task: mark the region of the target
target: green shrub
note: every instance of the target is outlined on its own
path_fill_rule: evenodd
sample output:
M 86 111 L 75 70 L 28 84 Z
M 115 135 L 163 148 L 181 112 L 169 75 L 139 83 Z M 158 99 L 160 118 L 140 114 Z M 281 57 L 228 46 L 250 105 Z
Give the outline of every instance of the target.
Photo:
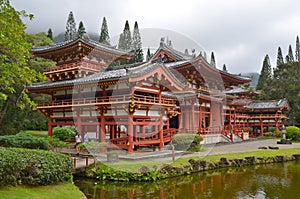
M 58 153 L 50 152 L 46 151 L 29 149 L 13 148 L 6 148 L 0 147 L 0 186 L 16 185 L 20 184 L 29 185 L 45 185 L 52 184 L 69 180 L 72 178 L 73 166 L 72 159 L 65 155 Z
M 53 137 L 56 138 L 57 138 L 63 141 L 68 140 L 73 140 L 75 136 L 77 131 L 75 126 L 66 126 L 62 127 L 57 127 L 53 128 Z
M 22 148 L 37 149 L 41 149 L 48 150 L 48 143 L 45 139 L 33 136 L 29 134 L 22 132 L 15 135 L 12 135 L 0 136 L 0 146 L 5 147 L 13 147 Z
M 289 139 L 296 140 L 300 139 L 300 129 L 298 127 L 294 126 L 288 126 L 286 129 L 287 134 L 286 135 L 287 138 Z
M 178 133 L 172 137 L 172 141 L 175 147 L 175 150 L 187 150 L 191 151 L 192 148 L 198 148 L 199 150 L 200 143 L 203 139 L 200 135 L 196 134 L 184 133 Z

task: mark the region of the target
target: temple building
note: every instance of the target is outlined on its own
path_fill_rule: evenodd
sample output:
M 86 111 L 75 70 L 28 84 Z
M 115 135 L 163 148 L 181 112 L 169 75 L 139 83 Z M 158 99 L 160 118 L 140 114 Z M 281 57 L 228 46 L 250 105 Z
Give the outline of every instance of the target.
M 37 48 L 33 48 L 31 52 L 34 56 L 46 58 L 56 62 L 56 67 L 46 69 L 44 74 L 49 80 L 45 82 L 35 83 L 27 87 L 28 93 L 48 94 L 52 100 L 38 104 L 37 110 L 48 117 L 48 135 L 52 137 L 52 129 L 56 126 L 75 126 L 81 134 L 88 133 L 90 137 L 101 142 L 109 142 L 111 146 L 126 149 L 130 153 L 141 147 L 157 147 L 162 151 L 165 144 L 169 143 L 173 135 L 177 133 L 197 133 L 203 136 L 205 142 L 213 142 L 226 141 L 230 142 L 247 140 L 252 136 L 263 135 L 265 127 L 276 126 L 276 132 L 287 118 L 283 112 L 289 109 L 287 100 L 264 102 L 252 101 L 252 96 L 259 95 L 259 93 L 246 87 L 252 79 L 221 71 L 211 66 L 202 55 L 188 54 L 182 53 L 169 46 L 162 40 L 157 50 L 149 61 L 140 63 L 121 65 L 120 62 L 131 59 L 131 54 L 87 39 L 78 38 L 74 40 Z

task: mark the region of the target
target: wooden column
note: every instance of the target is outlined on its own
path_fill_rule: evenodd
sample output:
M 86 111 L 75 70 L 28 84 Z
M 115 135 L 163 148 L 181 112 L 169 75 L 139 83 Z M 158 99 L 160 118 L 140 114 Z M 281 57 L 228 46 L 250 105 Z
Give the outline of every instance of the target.
M 194 100 L 192 100 L 191 105 L 191 110 L 192 108 L 191 112 L 192 116 L 191 114 L 191 128 L 193 132 L 195 129 L 195 124 L 194 126 L 195 118 L 194 104 Z
M 100 138 L 100 142 L 105 142 L 106 138 L 106 134 L 105 121 L 105 117 L 103 113 L 101 115 L 101 129 Z
M 53 120 L 52 120 L 51 116 L 49 116 L 48 121 L 48 136 L 51 137 L 52 137 L 53 124 Z
M 160 117 L 160 121 L 159 132 L 159 138 L 160 142 L 159 145 L 159 149 L 160 151 L 163 150 L 163 144 L 164 146 L 163 139 L 163 118 L 161 113 Z
M 131 111 L 128 115 L 128 130 L 127 128 L 128 134 L 128 152 L 129 154 L 133 153 L 134 146 L 133 139 L 133 114 Z
M 76 112 L 77 120 L 77 130 L 83 139 L 82 125 L 80 114 L 80 110 L 79 108 Z

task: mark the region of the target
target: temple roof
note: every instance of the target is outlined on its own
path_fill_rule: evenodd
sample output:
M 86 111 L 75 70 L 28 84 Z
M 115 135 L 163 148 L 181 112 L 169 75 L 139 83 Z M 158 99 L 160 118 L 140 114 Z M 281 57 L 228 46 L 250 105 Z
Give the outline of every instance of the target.
M 289 106 L 288 105 L 287 99 L 283 98 L 285 99 L 281 99 L 276 101 L 257 101 L 253 102 L 250 104 L 246 106 L 245 107 L 245 108 L 250 109 L 282 109 Z
M 32 53 L 35 54 L 43 53 L 53 51 L 70 46 L 71 46 L 80 42 L 87 44 L 92 47 L 116 54 L 122 55 L 129 54 L 128 52 L 117 49 L 111 46 L 100 43 L 93 40 L 81 38 L 77 38 L 75 39 L 66 41 L 58 43 L 56 43 L 52 45 L 37 47 L 33 46 L 31 50 Z
M 120 78 L 131 78 L 139 76 L 142 76 L 160 67 L 167 73 L 171 76 L 174 81 L 183 88 L 187 86 L 186 85 L 178 79 L 176 77 L 170 70 L 161 63 L 152 63 L 148 62 L 131 68 L 126 68 L 125 64 L 123 69 L 110 70 L 96 73 L 82 78 L 79 78 L 71 80 L 58 81 L 54 82 L 50 81 L 37 83 L 27 86 L 28 90 L 35 90 L 51 88 L 55 88 L 59 87 L 77 85 L 82 84 L 95 83 L 103 81 L 113 80 L 117 80 Z
M 257 92 L 257 91 L 246 88 L 239 87 L 235 87 L 235 88 L 228 90 L 224 91 L 225 94 L 250 94 L 259 95 L 260 93 L 261 92 Z

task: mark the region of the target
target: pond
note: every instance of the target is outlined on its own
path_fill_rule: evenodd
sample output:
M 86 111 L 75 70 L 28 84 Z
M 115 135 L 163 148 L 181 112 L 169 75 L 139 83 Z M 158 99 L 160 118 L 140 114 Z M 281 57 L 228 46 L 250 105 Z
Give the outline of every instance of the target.
M 300 198 L 300 162 L 289 162 L 289 163 L 261 165 L 253 167 L 247 167 L 235 169 L 225 169 L 214 171 L 196 173 L 191 175 L 172 178 L 150 183 L 127 182 L 126 183 L 102 181 L 98 182 L 89 180 L 79 179 L 75 179 L 75 183 L 86 195 L 88 199 L 121 198 L 135 199 L 140 198 L 155 198 L 159 199 L 166 198 L 179 198 L 190 199 L 194 198 L 233 199 L 252 199 L 250 198 L 263 199 Z

